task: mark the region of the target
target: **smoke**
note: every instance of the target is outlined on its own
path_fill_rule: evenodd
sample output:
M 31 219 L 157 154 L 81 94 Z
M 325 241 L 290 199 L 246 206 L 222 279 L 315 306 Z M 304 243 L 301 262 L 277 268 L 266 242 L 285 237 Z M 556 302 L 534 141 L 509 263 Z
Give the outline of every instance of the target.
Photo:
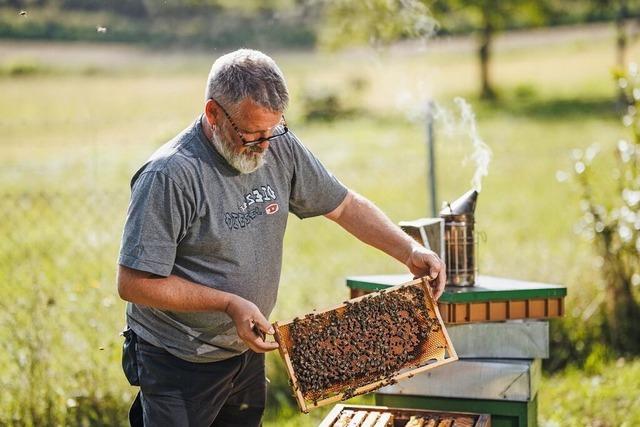
M 405 92 L 397 99 L 397 107 L 406 113 L 409 120 L 422 123 L 431 119 L 439 125 L 439 130 L 448 138 L 462 134 L 469 137 L 472 147 L 472 153 L 463 161 L 464 165 L 470 159 L 475 165 L 475 171 L 471 183 L 473 189 L 480 192 L 482 187 L 482 178 L 488 175 L 488 168 L 492 155 L 491 149 L 482 139 L 479 134 L 474 112 L 470 104 L 460 97 L 454 98 L 454 102 L 457 107 L 459 114 L 433 101 L 425 102 L 416 102 L 416 95 Z M 418 89 L 416 93 L 422 92 Z
M 405 113 L 409 120 L 423 123 L 431 118 L 433 122 L 440 125 L 440 130 L 448 137 L 464 134 L 468 136 L 472 145 L 472 153 L 465 159 L 464 163 L 470 159 L 475 165 L 475 171 L 471 183 L 473 188 L 480 193 L 482 186 L 482 178 L 488 175 L 488 168 L 492 155 L 491 149 L 482 139 L 479 134 L 474 112 L 470 104 L 460 96 L 453 99 L 459 110 L 459 115 L 447 108 L 433 101 L 426 102 L 417 100 L 424 91 L 423 85 L 419 84 L 416 92 L 402 91 L 396 98 L 396 107 Z
M 473 151 L 470 157 L 475 164 L 476 168 L 472 180 L 472 186 L 476 191 L 481 192 L 482 178 L 488 174 L 488 168 L 492 154 L 491 150 L 487 144 L 483 141 L 479 135 L 477 127 L 474 113 L 470 105 L 463 98 L 457 97 L 453 100 L 460 109 L 461 119 L 461 124 L 462 128 L 467 130 L 469 136 L 473 147 Z

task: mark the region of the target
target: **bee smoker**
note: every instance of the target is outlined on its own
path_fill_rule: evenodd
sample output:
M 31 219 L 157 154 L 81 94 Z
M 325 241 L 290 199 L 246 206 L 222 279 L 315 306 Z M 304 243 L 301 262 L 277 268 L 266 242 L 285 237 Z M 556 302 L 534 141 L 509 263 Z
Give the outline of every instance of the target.
M 474 215 L 478 194 L 477 190 L 470 190 L 452 203 L 445 203 L 439 215 L 444 221 L 445 256 L 447 280 L 447 285 L 462 286 L 474 286 L 477 271 L 476 264 L 476 245 L 474 227 Z

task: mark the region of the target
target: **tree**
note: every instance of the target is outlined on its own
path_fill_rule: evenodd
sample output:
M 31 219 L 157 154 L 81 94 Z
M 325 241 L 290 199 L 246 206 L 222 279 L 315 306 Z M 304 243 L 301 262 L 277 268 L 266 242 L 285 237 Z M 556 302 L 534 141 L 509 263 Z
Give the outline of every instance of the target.
M 616 47 L 616 65 L 621 72 L 626 69 L 626 54 L 628 45 L 629 37 L 627 30 L 627 23 L 632 18 L 637 18 L 640 11 L 640 1 L 636 0 L 570 0 L 569 4 L 573 6 L 580 3 L 584 3 L 582 7 L 586 7 L 586 15 L 584 20 L 591 21 L 601 21 L 605 20 L 614 22 L 616 35 L 615 39 Z
M 378 47 L 403 39 L 429 36 L 434 33 L 437 24 L 424 3 L 416 0 L 364 0 L 360 1 L 342 0 L 324 0 L 322 13 L 323 21 L 320 30 L 320 41 L 322 45 L 331 49 L 336 49 L 350 45 L 369 44 Z
M 491 78 L 490 65 L 493 39 L 496 33 L 506 28 L 517 26 L 543 24 L 549 9 L 542 0 L 453 0 L 445 1 L 423 0 L 366 0 L 354 2 L 347 0 L 326 0 L 324 25 L 321 29 L 321 42 L 334 49 L 350 44 L 367 43 L 377 46 L 390 43 L 403 39 L 431 36 L 439 28 L 455 27 L 476 31 L 478 35 L 478 54 L 480 74 L 480 96 L 484 99 L 492 99 L 497 96 Z
M 628 42 L 628 38 L 626 28 L 626 22 L 629 12 L 627 0 L 617 0 L 617 11 L 615 20 L 616 32 L 616 36 L 617 66 L 622 70 L 626 68 L 626 53 Z
M 552 2 L 553 16 L 552 23 L 598 22 L 609 21 L 614 22 L 615 32 L 615 66 L 617 71 L 622 73 L 626 69 L 628 48 L 630 40 L 628 25 L 631 20 L 640 17 L 640 0 L 545 0 Z M 618 88 L 618 103 L 621 108 L 625 108 L 625 93 Z M 572 17 L 568 21 L 567 17 Z
M 589 0 L 593 13 L 600 14 L 606 16 L 613 14 L 616 36 L 616 67 L 619 72 L 623 72 L 627 65 L 627 52 L 629 41 L 629 37 L 627 29 L 627 21 L 632 15 L 634 10 L 638 10 L 640 3 L 636 0 Z M 625 103 L 625 92 L 623 88 L 618 88 L 618 104 L 624 107 Z
M 434 1 L 433 6 L 435 15 L 441 22 L 444 28 L 452 26 L 454 21 L 459 26 L 469 29 L 477 34 L 477 52 L 479 63 L 480 89 L 480 98 L 485 99 L 493 99 L 497 96 L 491 77 L 491 62 L 493 42 L 496 34 L 505 29 L 536 26 L 543 25 L 551 15 L 551 8 L 544 0 L 512 0 L 508 1 L 494 0 L 450 0 L 448 1 Z

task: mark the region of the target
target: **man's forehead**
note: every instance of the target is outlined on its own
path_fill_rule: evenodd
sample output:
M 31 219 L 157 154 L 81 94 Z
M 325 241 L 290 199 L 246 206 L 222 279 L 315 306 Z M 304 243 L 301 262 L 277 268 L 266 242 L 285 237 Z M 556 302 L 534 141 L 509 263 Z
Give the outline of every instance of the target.
M 279 123 L 282 116 L 282 112 L 275 112 L 267 108 L 261 106 L 249 98 L 246 98 L 238 104 L 237 111 L 238 126 L 244 129 L 241 129 L 248 132 L 257 132 L 269 130 Z

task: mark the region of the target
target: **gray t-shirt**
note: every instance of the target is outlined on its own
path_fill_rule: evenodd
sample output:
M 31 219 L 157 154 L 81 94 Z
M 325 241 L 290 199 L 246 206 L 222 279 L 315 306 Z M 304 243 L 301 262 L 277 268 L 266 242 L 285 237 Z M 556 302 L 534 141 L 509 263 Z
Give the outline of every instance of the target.
M 348 189 L 328 172 L 309 150 L 291 133 L 272 141 L 265 155 L 266 163 L 251 174 L 240 174 L 224 160 L 205 137 L 199 120 L 154 153 L 147 163 L 132 178 L 132 193 L 120 250 L 119 265 L 163 276 L 173 274 L 202 285 L 238 295 L 254 303 L 268 319 L 275 304 L 282 262 L 282 244 L 289 211 L 302 218 L 325 214 L 336 208 L 345 198 Z M 142 338 L 185 360 L 203 362 L 222 360 L 244 352 L 248 348 L 237 335 L 231 318 L 223 312 L 175 312 L 129 303 L 127 307 L 127 324 Z

